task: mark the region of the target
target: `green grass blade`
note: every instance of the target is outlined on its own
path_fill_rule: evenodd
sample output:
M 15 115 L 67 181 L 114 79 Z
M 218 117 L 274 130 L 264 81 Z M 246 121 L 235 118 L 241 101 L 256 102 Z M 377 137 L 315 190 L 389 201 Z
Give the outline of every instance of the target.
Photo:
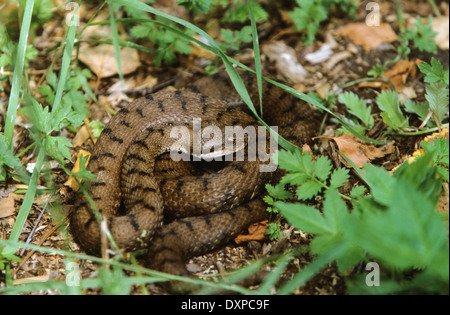
M 34 4 L 34 0 L 27 0 L 25 4 L 24 12 L 21 27 L 20 34 L 15 61 L 13 77 L 5 124 L 5 135 L 10 146 L 12 146 L 13 133 L 16 115 L 19 103 L 19 96 L 22 85 L 26 49 Z
M 282 273 L 283 273 L 285 268 L 292 259 L 293 258 L 290 253 L 286 253 L 282 255 L 282 256 L 278 261 L 276 266 L 266 277 L 258 290 L 258 294 L 264 295 L 271 294 L 270 290 L 275 286 L 277 282 L 281 277 Z
M 258 92 L 259 94 L 260 116 L 263 117 L 263 113 L 262 90 L 262 71 L 260 53 L 258 36 L 255 18 L 254 17 L 253 12 L 251 8 L 251 1 L 248 2 L 249 15 L 251 23 L 252 35 L 254 55 L 255 65 L 255 69 L 257 80 Z
M 66 251 L 54 248 L 49 248 L 21 242 L 9 240 L 0 240 L 0 247 L 7 246 L 17 248 L 26 248 L 45 253 L 50 253 L 67 257 L 71 257 L 86 260 L 90 260 L 97 263 L 104 264 L 121 268 L 124 270 L 128 270 L 151 276 L 155 278 L 153 282 L 160 281 L 181 281 L 211 287 L 220 290 L 228 290 L 237 292 L 243 294 L 251 294 L 252 291 L 236 285 L 222 284 L 193 278 L 189 278 L 173 275 L 131 264 L 128 264 L 113 260 L 108 260 L 97 257 L 84 254 L 78 254 L 70 251 Z M 0 294 L 5 292 L 6 294 L 7 289 L 0 288 Z
M 66 42 L 63 55 L 62 62 L 58 84 L 56 89 L 55 98 L 52 107 L 52 114 L 58 111 L 61 105 L 61 101 L 68 75 L 69 75 L 70 65 L 73 47 L 74 45 L 77 26 L 75 20 L 75 16 L 74 14 L 72 22 L 68 30 L 66 38 Z
M 110 24 L 112 35 L 112 40 L 114 48 L 116 63 L 117 64 L 119 77 L 121 82 L 124 82 L 120 52 L 119 41 L 119 37 L 117 29 L 117 26 L 115 18 L 113 6 L 112 5 L 108 5 L 109 9 L 110 20 Z

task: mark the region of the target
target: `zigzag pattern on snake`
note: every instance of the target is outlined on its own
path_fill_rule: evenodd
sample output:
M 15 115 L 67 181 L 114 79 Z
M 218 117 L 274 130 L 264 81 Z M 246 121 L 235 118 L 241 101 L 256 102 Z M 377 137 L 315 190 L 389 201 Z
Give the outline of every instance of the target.
M 148 247 L 147 265 L 158 270 L 178 275 L 189 275 L 184 265 L 186 260 L 218 248 L 243 231 L 249 224 L 265 219 L 266 213 L 264 204 L 260 197 L 266 183 L 274 177 L 274 173 L 259 172 L 260 161 L 224 162 L 214 171 L 199 170 L 193 162 L 174 162 L 167 156 L 174 139 L 169 136 L 173 127 L 186 127 L 192 135 L 194 118 L 201 118 L 201 127 L 216 126 L 222 130 L 227 126 L 258 126 L 257 121 L 238 106 L 230 106 L 239 99 L 226 73 L 204 78 L 182 91 L 158 92 L 138 99 L 119 111 L 105 127 L 94 148 L 88 169 L 96 175 L 98 181 L 91 184 L 90 194 L 118 246 L 128 251 Z M 263 88 L 264 119 L 270 126 L 277 126 L 281 136 L 299 146 L 310 140 L 318 129 L 320 116 L 309 105 L 272 85 L 264 83 Z M 81 196 L 70 216 L 70 227 L 76 241 L 87 251 L 98 255 L 101 249 L 100 226 L 87 200 Z M 255 76 L 247 72 L 240 72 L 255 105 L 259 103 Z M 165 217 L 169 217 L 174 220 L 166 225 Z

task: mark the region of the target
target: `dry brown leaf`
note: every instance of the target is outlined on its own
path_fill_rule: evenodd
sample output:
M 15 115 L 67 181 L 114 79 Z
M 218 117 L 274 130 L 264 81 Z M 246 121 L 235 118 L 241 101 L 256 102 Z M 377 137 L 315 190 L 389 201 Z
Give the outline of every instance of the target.
M 112 76 L 118 73 L 118 69 L 115 56 L 113 45 L 102 44 L 94 47 L 85 47 L 87 46 L 80 47 L 79 59 L 85 64 L 99 77 L 103 78 Z M 125 47 L 120 49 L 120 54 L 122 66 L 122 71 L 124 75 L 132 73 L 141 65 L 138 53 L 135 49 Z
M 433 17 L 432 21 L 432 25 L 433 31 L 437 32 L 437 34 L 434 40 L 435 40 L 439 48 L 443 50 L 448 50 L 449 48 L 449 16 L 442 16 L 438 17 Z
M 398 93 L 399 92 L 402 92 L 404 83 L 407 81 L 408 76 L 415 77 L 417 68 L 415 61 L 403 60 L 399 60 L 394 66 L 389 69 L 385 71 L 384 76 L 392 81 Z
M 263 221 L 255 223 L 250 225 L 248 229 L 249 234 L 245 235 L 239 235 L 233 240 L 238 244 L 240 244 L 246 242 L 255 240 L 256 241 L 261 240 L 265 238 L 265 232 L 267 228 L 268 220 Z
M 342 153 L 359 167 L 361 167 L 365 164 L 376 158 L 381 158 L 388 154 L 392 153 L 394 149 L 393 145 L 394 141 L 392 141 L 378 148 L 373 145 L 367 143 L 358 138 L 351 134 L 345 134 L 335 137 L 331 137 L 321 136 L 316 138 L 326 138 L 333 139 L 336 143 L 339 149 Z M 340 156 L 339 157 L 342 163 L 349 167 L 348 163 Z
M 88 139 L 89 139 L 90 135 L 88 128 L 86 125 L 83 125 L 79 130 L 72 141 L 72 145 L 75 147 L 79 147 L 80 146 Z
M 4 218 L 12 215 L 15 214 L 14 199 L 15 198 L 11 195 L 7 197 L 5 197 L 0 199 L 0 218 Z
M 350 38 L 355 44 L 360 45 L 367 51 L 377 47 L 383 43 L 391 42 L 397 39 L 397 36 L 394 32 L 389 24 L 383 24 L 383 23 L 378 26 L 369 26 L 365 23 L 350 23 L 336 31 L 334 34 Z
M 89 163 L 89 161 L 91 154 L 90 152 L 84 150 L 80 150 L 77 155 L 77 159 L 72 170 L 72 172 L 76 173 L 77 172 L 80 170 L 80 157 L 81 155 L 86 156 L 88 156 L 88 159 L 85 166 Z M 68 180 L 63 184 L 66 186 L 67 186 L 71 187 L 74 191 L 78 191 L 79 189 L 79 187 L 77 183 L 73 177 L 71 175 Z

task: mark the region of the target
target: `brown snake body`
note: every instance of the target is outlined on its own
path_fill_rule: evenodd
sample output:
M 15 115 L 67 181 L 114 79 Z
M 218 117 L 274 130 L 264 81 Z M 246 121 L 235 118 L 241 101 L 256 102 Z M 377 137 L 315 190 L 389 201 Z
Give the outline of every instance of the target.
M 184 91 L 158 92 L 136 100 L 116 114 L 104 129 L 95 146 L 88 169 L 97 175 L 97 182 L 91 184 L 90 194 L 119 248 L 129 251 L 141 248 L 148 248 L 147 265 L 158 270 L 179 275 L 189 275 L 184 265 L 186 259 L 199 255 L 217 248 L 234 237 L 250 224 L 266 217 L 265 205 L 260 198 L 265 183 L 273 177 L 273 173 L 259 172 L 260 161 L 227 162 L 216 172 L 203 172 L 198 177 L 190 162 L 174 162 L 167 156 L 174 139 L 169 136 L 173 127 L 186 127 L 192 136 L 194 118 L 200 118 L 202 128 L 213 125 L 223 130 L 227 126 L 257 126 L 256 120 L 237 107 L 230 106 L 229 102 L 239 99 L 229 80 L 222 74 L 200 80 Z M 264 118 L 270 126 L 278 126 L 278 132 L 288 140 L 297 145 L 307 142 L 318 129 L 319 121 L 317 113 L 302 101 L 293 97 L 275 86 L 263 84 Z M 90 253 L 99 254 L 101 249 L 101 237 L 100 226 L 87 200 L 81 197 L 70 217 L 71 230 L 77 242 Z M 255 104 L 259 103 L 257 94 L 256 81 L 251 73 L 244 72 L 242 76 Z M 175 220 L 163 226 L 163 218 L 167 214 Z

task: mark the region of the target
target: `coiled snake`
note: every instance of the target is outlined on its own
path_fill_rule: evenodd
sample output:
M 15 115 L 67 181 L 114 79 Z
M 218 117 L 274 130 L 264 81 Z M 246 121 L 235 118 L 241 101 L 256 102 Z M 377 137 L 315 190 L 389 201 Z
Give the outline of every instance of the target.
M 195 131 L 195 119 L 201 119 L 201 129 L 214 126 L 223 132 L 226 126 L 258 126 L 257 121 L 238 107 L 229 105 L 238 97 L 226 73 L 204 78 L 182 91 L 158 92 L 138 99 L 119 111 L 105 127 L 94 148 L 88 169 L 96 175 L 98 181 L 91 184 L 90 194 L 119 248 L 131 251 L 140 248 L 148 248 L 147 266 L 175 275 L 189 275 L 184 264 L 187 259 L 218 248 L 239 234 L 250 224 L 266 218 L 265 206 L 260 197 L 265 183 L 272 179 L 274 172 L 260 172 L 261 161 L 238 161 L 219 163 L 219 169 L 213 172 L 198 170 L 193 163 L 183 161 L 175 162 L 168 155 L 171 147 L 176 139 L 170 136 L 172 129 L 185 127 L 191 137 Z M 272 85 L 264 83 L 263 88 L 264 119 L 270 126 L 278 126 L 278 132 L 286 139 L 297 145 L 307 142 L 319 127 L 318 114 L 309 105 Z M 89 253 L 100 254 L 100 226 L 87 200 L 81 196 L 70 216 L 70 226 L 76 241 Z M 240 72 L 255 104 L 259 104 L 255 76 L 248 72 Z M 179 151 L 194 151 L 188 146 L 178 146 Z M 173 221 L 164 225 L 165 216 L 172 217 Z

